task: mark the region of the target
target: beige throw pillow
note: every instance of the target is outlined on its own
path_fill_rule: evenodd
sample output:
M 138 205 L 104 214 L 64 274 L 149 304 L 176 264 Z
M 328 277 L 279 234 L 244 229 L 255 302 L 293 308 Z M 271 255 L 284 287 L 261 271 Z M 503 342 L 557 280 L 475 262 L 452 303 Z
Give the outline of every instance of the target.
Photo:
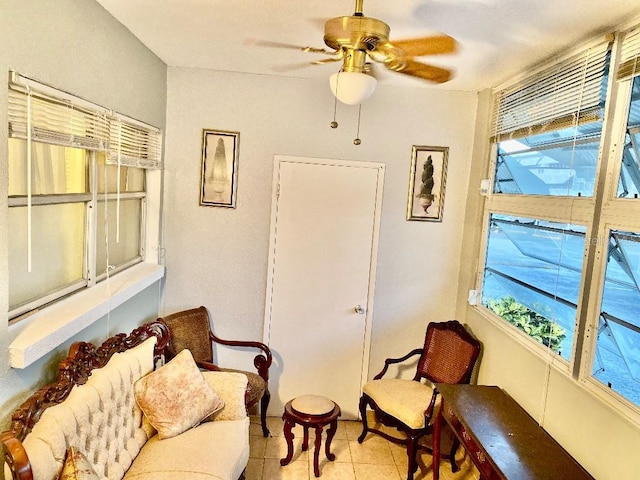
M 197 425 L 207 417 L 222 408 L 224 404 L 215 391 L 205 380 L 198 368 L 189 350 L 183 350 L 168 363 L 137 381 L 134 386 L 135 398 L 139 406 L 151 424 L 158 432 L 158 436 L 160 440 L 173 437 Z
M 218 394 L 224 402 L 224 408 L 213 414 L 209 418 L 209 420 L 239 420 L 247 417 L 245 402 L 245 394 L 247 387 L 247 376 L 241 373 L 233 372 L 225 372 L 205 371 L 203 374 L 206 381 Z
M 93 468 L 83 453 L 75 447 L 69 447 L 67 450 L 64 464 L 58 480 L 99 480 L 100 478 L 93 469 Z

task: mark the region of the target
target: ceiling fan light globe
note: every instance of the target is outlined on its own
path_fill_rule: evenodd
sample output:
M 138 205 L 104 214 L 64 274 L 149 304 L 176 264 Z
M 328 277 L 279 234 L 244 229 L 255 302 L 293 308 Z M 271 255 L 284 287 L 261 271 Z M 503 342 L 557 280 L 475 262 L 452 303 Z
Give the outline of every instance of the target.
M 341 102 L 350 105 L 354 105 L 359 104 L 373 94 L 377 84 L 377 80 L 373 76 L 358 72 L 339 72 L 331 75 L 329 81 L 331 90 L 336 98 Z

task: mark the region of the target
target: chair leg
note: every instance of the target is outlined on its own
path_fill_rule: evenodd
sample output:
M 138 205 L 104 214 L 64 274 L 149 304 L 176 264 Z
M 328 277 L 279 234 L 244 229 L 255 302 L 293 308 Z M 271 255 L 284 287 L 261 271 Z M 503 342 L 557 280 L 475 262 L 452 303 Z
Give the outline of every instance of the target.
M 452 446 L 450 452 L 450 457 L 451 469 L 453 473 L 457 472 L 459 469 L 455 459 L 455 455 L 457 450 L 460 445 L 460 442 L 456 436 L 453 441 Z
M 367 434 L 368 430 L 368 425 L 366 412 L 367 400 L 366 396 L 363 394 L 360 399 L 359 405 L 359 409 L 362 421 L 363 426 L 363 430 L 361 434 L 357 439 L 358 443 L 362 444 Z
M 413 480 L 414 474 L 418 468 L 417 457 L 416 459 L 418 448 L 418 436 L 408 436 L 406 443 L 407 449 L 408 463 L 408 467 L 407 480 Z
M 261 400 L 260 406 L 261 424 L 264 438 L 269 436 L 269 430 L 267 426 L 267 422 L 266 420 L 267 414 L 267 410 L 270 400 L 271 395 L 268 389 L 266 389 Z

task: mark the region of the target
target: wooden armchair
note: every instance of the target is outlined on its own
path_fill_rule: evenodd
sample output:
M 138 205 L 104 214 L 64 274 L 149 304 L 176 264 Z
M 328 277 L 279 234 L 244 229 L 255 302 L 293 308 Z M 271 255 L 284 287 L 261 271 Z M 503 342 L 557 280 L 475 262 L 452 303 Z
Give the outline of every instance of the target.
M 159 319 L 168 326 L 170 333 L 170 342 L 167 348 L 168 357 L 171 358 L 184 349 L 190 350 L 199 368 L 216 371 L 231 371 L 245 374 L 249 380 L 245 397 L 245 402 L 247 409 L 257 404 L 261 399 L 260 409 L 261 423 L 263 434 L 266 438 L 269 434 L 266 422 L 266 413 L 270 398 L 270 393 L 268 388 L 269 368 L 272 362 L 272 355 L 270 349 L 262 342 L 249 341 L 224 340 L 218 337 L 212 332 L 209 314 L 204 306 L 171 314 Z M 213 347 L 215 343 L 228 346 L 256 348 L 263 351 L 254 358 L 254 364 L 258 373 L 220 367 L 213 363 Z
M 372 380 L 364 385 L 359 407 L 364 429 L 358 439 L 359 444 L 363 442 L 368 432 L 376 433 L 390 441 L 407 446 L 408 470 L 407 479 L 412 480 L 417 467 L 417 454 L 420 438 L 430 433 L 440 404 L 440 398 L 433 384 L 438 383 L 456 384 L 469 382 L 480 351 L 480 343 L 470 335 L 457 320 L 439 323 L 428 323 L 424 348 L 415 349 L 402 357 L 385 359 L 384 369 Z M 416 355 L 420 355 L 415 375 L 412 380 L 392 378 L 382 379 L 390 365 L 402 362 Z M 379 422 L 387 426 L 394 427 L 405 434 L 407 438 L 398 438 L 380 430 L 368 426 L 366 411 L 367 406 L 372 407 Z M 450 453 L 452 472 L 457 470 L 454 457 L 458 444 L 455 440 Z M 429 447 L 419 447 L 431 451 Z M 428 380 L 423 384 L 422 379 Z

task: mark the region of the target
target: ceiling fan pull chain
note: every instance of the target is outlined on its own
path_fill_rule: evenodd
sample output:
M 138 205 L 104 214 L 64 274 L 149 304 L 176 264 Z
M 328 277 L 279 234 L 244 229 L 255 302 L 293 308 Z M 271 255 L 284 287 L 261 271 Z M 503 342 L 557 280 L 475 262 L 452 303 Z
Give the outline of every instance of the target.
M 337 96 L 334 96 L 334 109 L 333 120 L 330 124 L 331 128 L 335 129 L 338 127 L 338 123 L 336 120 L 337 105 L 338 101 Z M 339 81 L 339 74 L 336 80 L 336 89 Z
M 360 125 L 362 104 L 359 104 L 358 117 L 356 138 L 354 139 L 353 144 L 357 146 L 361 144 L 361 140 L 359 137 Z

